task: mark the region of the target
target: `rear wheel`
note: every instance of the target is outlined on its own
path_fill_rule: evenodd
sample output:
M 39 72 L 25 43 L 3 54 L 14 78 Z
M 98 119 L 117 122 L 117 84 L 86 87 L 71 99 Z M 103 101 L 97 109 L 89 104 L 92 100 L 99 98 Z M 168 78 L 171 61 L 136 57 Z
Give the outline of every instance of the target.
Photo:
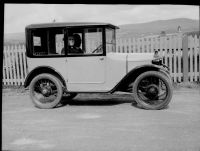
M 30 95 L 31 99 L 36 107 L 45 109 L 52 108 L 56 107 L 60 101 L 62 97 L 63 92 L 62 85 L 59 79 L 56 77 L 50 74 L 45 73 L 37 76 L 31 81 L 30 88 Z
M 135 100 L 142 108 L 147 109 L 156 110 L 165 108 L 169 103 L 171 101 L 172 95 L 172 85 L 169 78 L 162 73 L 161 72 L 153 71 L 143 72 L 140 76 L 138 76 L 133 85 L 133 96 Z

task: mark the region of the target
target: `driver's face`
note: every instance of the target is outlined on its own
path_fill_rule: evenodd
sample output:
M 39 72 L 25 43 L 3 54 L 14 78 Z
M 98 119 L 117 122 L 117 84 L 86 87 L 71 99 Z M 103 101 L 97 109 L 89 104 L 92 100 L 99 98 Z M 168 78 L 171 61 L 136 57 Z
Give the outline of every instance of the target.
M 74 38 L 73 37 L 69 37 L 68 40 L 68 44 L 69 46 L 73 46 L 74 44 Z

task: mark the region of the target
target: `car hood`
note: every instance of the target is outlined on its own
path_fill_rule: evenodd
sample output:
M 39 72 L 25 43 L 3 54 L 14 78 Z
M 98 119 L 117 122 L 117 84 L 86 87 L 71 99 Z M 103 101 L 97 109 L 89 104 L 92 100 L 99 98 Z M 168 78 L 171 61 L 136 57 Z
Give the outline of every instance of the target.
M 139 66 L 141 66 L 147 64 L 152 64 L 153 56 L 155 54 L 151 53 L 108 53 L 108 57 L 111 58 L 112 58 L 113 61 L 122 62 L 120 63 L 124 64 L 124 68 L 126 68 L 126 73 Z
M 153 55 L 155 54 L 152 53 L 127 53 L 127 61 L 129 62 L 130 61 L 134 61 L 139 62 L 137 61 L 141 62 L 139 61 L 146 62 L 147 61 L 148 62 L 152 60 L 153 59 Z
M 154 54 L 152 53 L 108 53 L 108 57 L 109 56 L 118 60 L 122 60 L 126 59 L 126 61 L 131 62 L 135 61 L 138 62 L 147 62 L 152 61 L 153 57 Z
M 132 54 L 127 54 L 127 65 L 128 67 L 127 72 L 128 72 L 135 68 L 139 66 L 147 65 L 148 64 L 152 64 L 153 56 L 155 54 L 151 53 L 130 53 Z

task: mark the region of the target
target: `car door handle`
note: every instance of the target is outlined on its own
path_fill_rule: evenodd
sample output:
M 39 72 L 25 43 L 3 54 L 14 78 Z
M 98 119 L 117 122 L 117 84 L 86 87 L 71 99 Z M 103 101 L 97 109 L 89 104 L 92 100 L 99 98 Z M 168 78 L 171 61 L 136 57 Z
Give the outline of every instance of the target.
M 104 60 L 103 56 L 102 58 L 101 56 L 100 60 Z

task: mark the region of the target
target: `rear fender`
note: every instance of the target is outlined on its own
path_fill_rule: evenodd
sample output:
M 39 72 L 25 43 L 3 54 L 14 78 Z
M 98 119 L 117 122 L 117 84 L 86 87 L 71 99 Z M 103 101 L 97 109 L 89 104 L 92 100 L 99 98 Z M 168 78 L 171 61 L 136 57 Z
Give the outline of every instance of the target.
M 63 87 L 66 87 L 66 84 L 64 79 L 60 73 L 53 68 L 49 66 L 39 66 L 41 67 L 37 67 L 30 72 L 27 76 L 25 80 L 24 85 L 25 88 L 28 87 L 33 78 L 38 75 L 44 73 L 48 73 L 54 75 L 59 79 L 60 79 L 60 80 L 63 85 Z

